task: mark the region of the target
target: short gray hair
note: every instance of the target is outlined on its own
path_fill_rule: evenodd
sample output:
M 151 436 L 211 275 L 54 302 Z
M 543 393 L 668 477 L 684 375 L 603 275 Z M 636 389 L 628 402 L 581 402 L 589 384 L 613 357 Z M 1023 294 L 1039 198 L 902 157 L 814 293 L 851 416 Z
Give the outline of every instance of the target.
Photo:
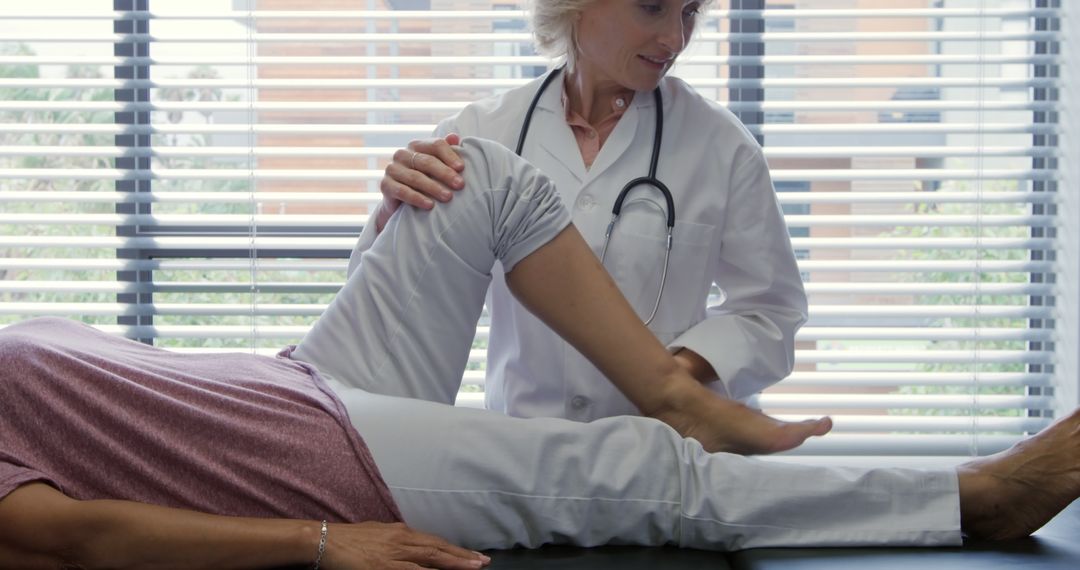
M 567 70 L 574 70 L 576 51 L 576 39 L 574 31 L 574 24 L 579 14 L 597 0 L 531 0 L 529 10 L 532 26 L 532 31 L 537 51 L 541 54 L 553 59 L 566 57 Z
M 539 53 L 553 59 L 566 58 L 567 70 L 574 70 L 577 48 L 574 26 L 577 16 L 598 0 L 530 0 L 528 9 L 536 48 Z M 714 0 L 701 0 L 702 13 Z

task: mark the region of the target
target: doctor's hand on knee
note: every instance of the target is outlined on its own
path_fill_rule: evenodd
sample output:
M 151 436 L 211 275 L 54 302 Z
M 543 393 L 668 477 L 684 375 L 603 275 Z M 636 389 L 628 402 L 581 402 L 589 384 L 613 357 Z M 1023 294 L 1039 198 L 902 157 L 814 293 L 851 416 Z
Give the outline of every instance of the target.
M 452 147 L 460 143 L 460 137 L 456 134 L 450 134 L 443 138 L 439 138 L 411 141 L 407 148 L 397 150 L 393 156 L 393 162 L 387 166 L 379 187 L 383 197 L 375 216 L 376 228 L 380 233 L 386 223 L 402 203 L 430 211 L 435 205 L 435 201 L 446 202 L 452 198 L 452 192 L 464 188 L 464 181 L 460 174 L 464 167 L 464 163 Z

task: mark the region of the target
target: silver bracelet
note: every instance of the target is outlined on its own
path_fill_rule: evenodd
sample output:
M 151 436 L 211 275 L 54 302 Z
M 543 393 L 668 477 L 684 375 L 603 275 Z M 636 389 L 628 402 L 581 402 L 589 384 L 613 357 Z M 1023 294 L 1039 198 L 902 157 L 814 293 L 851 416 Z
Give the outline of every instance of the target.
M 319 570 L 321 561 L 325 552 L 328 535 L 328 524 L 326 520 L 321 521 L 320 539 L 317 552 L 317 554 L 313 566 L 313 570 Z

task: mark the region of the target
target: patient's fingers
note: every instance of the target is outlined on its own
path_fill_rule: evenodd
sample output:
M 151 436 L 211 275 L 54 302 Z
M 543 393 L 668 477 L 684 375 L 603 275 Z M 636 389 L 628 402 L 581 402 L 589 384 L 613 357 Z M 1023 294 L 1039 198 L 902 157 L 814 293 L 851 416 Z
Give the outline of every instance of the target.
M 457 546 L 439 537 L 417 531 L 412 531 L 414 541 L 412 545 L 423 548 L 431 548 L 459 558 L 468 559 L 488 559 L 488 557 L 480 553 Z
M 485 566 L 491 561 L 487 559 L 480 559 L 475 554 L 465 557 L 455 555 L 435 547 L 413 547 L 412 553 L 403 560 L 428 568 L 437 568 L 449 570 L 474 570 Z
M 491 560 L 483 555 L 451 544 L 443 539 L 416 531 L 400 523 L 383 523 L 368 522 L 348 525 L 331 525 L 323 565 L 329 570 L 360 568 L 438 568 L 448 570 L 472 570 L 486 567 Z

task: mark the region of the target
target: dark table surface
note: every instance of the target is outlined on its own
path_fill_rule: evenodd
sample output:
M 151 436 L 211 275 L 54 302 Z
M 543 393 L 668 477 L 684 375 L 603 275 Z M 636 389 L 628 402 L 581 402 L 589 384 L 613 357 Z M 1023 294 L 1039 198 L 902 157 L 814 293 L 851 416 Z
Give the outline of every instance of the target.
M 1027 570 L 1080 570 L 1080 500 L 1028 539 L 991 543 L 969 542 L 959 548 L 825 548 L 757 549 L 728 553 L 672 548 L 620 547 L 582 548 L 555 546 L 532 550 L 519 549 L 487 552 L 493 559 L 492 570 L 526 570 L 543 569 L 566 570 L 604 569 L 639 570 L 662 568 L 666 569 L 799 570 L 918 570 L 955 569 L 990 570 L 1023 568 Z

